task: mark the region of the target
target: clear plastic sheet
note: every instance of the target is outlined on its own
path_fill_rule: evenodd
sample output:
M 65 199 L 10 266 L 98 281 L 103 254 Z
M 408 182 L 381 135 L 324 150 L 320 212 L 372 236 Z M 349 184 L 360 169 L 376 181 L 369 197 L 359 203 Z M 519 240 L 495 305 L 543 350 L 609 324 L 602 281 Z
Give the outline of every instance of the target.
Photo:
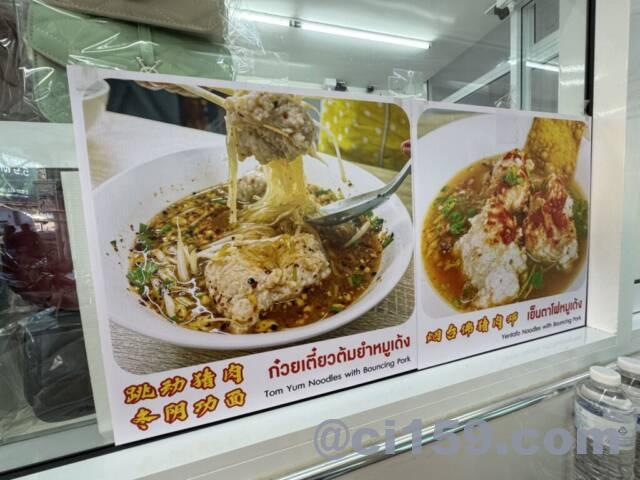
M 182 0 L 178 3 L 174 0 L 47 0 L 51 6 L 71 10 L 79 13 L 121 20 L 135 23 L 139 23 L 206 36 L 213 41 L 219 43 L 224 41 L 227 21 L 225 0 Z
M 29 101 L 36 105 L 47 119 L 54 122 L 71 122 L 66 71 L 66 64 L 92 65 L 97 67 L 193 76 L 228 80 L 235 77 L 235 68 L 232 53 L 244 58 L 246 51 L 256 48 L 257 37 L 250 35 L 251 28 L 245 24 L 231 22 L 231 14 L 216 1 L 210 0 L 209 19 L 218 26 L 212 31 L 196 34 L 172 25 L 157 26 L 158 22 L 151 18 L 149 23 L 135 23 L 122 20 L 123 16 L 131 20 L 141 18 L 133 15 L 118 15 L 118 19 L 90 15 L 53 6 L 40 0 L 31 0 L 21 5 L 19 17 L 22 35 L 30 50 L 33 64 L 24 68 L 26 82 L 33 87 Z M 80 2 L 95 6 L 83 11 L 98 11 L 97 1 Z M 175 3 L 175 9 L 188 7 L 191 2 L 179 6 Z M 107 14 L 111 10 L 105 7 L 103 11 Z M 69 3 L 57 0 L 56 4 Z
M 63 193 L 61 172 L 68 169 L 47 168 L 24 152 L 17 156 L 15 147 L 5 147 L 0 156 L 0 444 L 15 441 L 43 430 L 62 427 L 70 421 L 75 421 L 95 412 L 79 309 Z
M 0 120 L 36 121 L 43 120 L 38 111 L 29 100 L 30 96 L 29 92 L 25 90 L 27 86 L 23 77 L 23 67 L 28 67 L 29 63 L 25 50 L 25 46 L 19 34 L 16 7 L 13 0 L 0 0 Z
M 23 314 L 19 319 L 0 328 L 0 387 L 2 391 L 0 398 L 0 445 L 16 441 L 51 428 L 66 427 L 65 422 L 84 417 L 94 412 L 93 400 L 79 316 L 78 312 L 61 312 L 52 308 L 31 314 Z M 17 312 L 11 312 L 11 316 L 17 316 Z M 1 316 L 6 322 L 6 314 Z
M 517 94 L 518 93 L 514 91 L 509 92 L 509 93 L 498 99 L 494 102 L 494 106 L 498 108 L 505 108 L 509 109 L 513 108 L 517 108 L 517 103 L 515 99 Z
M 395 68 L 392 76 L 388 77 L 388 88 L 392 95 L 403 96 L 409 96 L 427 99 L 427 79 L 424 72 Z

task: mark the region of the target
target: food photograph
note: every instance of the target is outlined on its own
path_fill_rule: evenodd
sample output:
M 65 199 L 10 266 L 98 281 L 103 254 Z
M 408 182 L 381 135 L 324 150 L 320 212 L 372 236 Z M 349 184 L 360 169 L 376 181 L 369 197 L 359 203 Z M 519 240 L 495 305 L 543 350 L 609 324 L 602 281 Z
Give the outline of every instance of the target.
M 422 176 L 429 184 L 416 195 L 416 235 L 420 259 L 416 261 L 416 270 L 421 278 L 420 283 L 422 311 L 430 318 L 440 318 L 551 297 L 580 290 L 586 283 L 589 213 L 590 147 L 588 125 L 582 121 L 529 115 L 449 112 L 442 110 L 427 110 L 421 120 L 420 153 L 431 152 L 418 160 L 425 163 Z
M 113 352 L 120 367 L 133 373 L 151 373 L 296 344 L 308 339 L 323 340 L 406 323 L 413 313 L 413 234 L 409 169 L 409 121 L 402 108 L 395 104 L 324 98 L 307 98 L 283 92 L 203 88 L 191 85 L 102 80 L 88 88 L 82 100 L 102 274 L 106 285 Z M 119 102 L 123 90 L 134 93 L 138 102 Z

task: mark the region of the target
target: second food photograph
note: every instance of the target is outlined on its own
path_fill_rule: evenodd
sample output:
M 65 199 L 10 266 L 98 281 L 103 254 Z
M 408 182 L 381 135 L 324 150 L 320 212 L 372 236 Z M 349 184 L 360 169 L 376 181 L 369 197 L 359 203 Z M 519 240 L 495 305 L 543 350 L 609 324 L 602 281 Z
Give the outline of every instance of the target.
M 476 346 L 465 351 L 466 355 L 505 344 L 584 325 L 583 309 L 587 275 L 590 175 L 590 126 L 583 120 L 487 109 L 473 110 L 433 108 L 425 111 L 419 119 L 418 144 L 419 158 L 414 159 L 416 226 L 416 269 L 419 311 L 427 343 L 451 342 L 462 335 Z M 454 347 L 448 350 L 443 360 L 459 355 Z M 510 319 L 510 332 L 503 331 L 503 319 Z M 488 344 L 479 338 L 492 338 Z

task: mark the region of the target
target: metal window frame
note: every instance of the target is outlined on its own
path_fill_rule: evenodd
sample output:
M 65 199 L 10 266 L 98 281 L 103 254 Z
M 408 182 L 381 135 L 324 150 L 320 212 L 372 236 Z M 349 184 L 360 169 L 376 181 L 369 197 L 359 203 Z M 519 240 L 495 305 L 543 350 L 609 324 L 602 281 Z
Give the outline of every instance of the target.
M 505 75 L 510 74 L 510 92 L 512 103 L 512 108 L 530 110 L 532 102 L 530 86 L 531 82 L 531 69 L 525 65 L 527 60 L 546 63 L 559 55 L 559 35 L 557 30 L 538 42 L 534 42 L 535 0 L 531 1 L 517 4 L 509 18 L 510 26 L 510 57 L 508 61 L 500 63 L 487 72 L 445 98 L 444 102 L 456 103 Z
M 520 10 L 521 19 L 520 24 L 521 37 L 520 60 L 520 72 L 521 78 L 520 87 L 521 97 L 520 108 L 524 110 L 532 110 L 532 68 L 526 65 L 530 61 L 545 64 L 559 56 L 559 34 L 557 30 L 551 33 L 539 41 L 535 42 L 535 14 L 536 0 L 532 1 L 522 6 Z

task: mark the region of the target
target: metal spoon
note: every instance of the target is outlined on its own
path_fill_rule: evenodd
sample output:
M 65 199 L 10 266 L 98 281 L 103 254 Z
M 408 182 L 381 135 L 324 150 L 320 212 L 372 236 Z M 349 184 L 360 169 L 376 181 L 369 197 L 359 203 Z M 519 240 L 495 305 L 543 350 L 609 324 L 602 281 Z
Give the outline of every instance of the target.
M 390 183 L 376 190 L 358 195 L 321 207 L 319 216 L 305 219 L 307 222 L 315 225 L 326 226 L 341 224 L 354 219 L 374 209 L 389 199 L 395 193 L 411 170 L 411 161 L 409 160 L 393 179 Z

